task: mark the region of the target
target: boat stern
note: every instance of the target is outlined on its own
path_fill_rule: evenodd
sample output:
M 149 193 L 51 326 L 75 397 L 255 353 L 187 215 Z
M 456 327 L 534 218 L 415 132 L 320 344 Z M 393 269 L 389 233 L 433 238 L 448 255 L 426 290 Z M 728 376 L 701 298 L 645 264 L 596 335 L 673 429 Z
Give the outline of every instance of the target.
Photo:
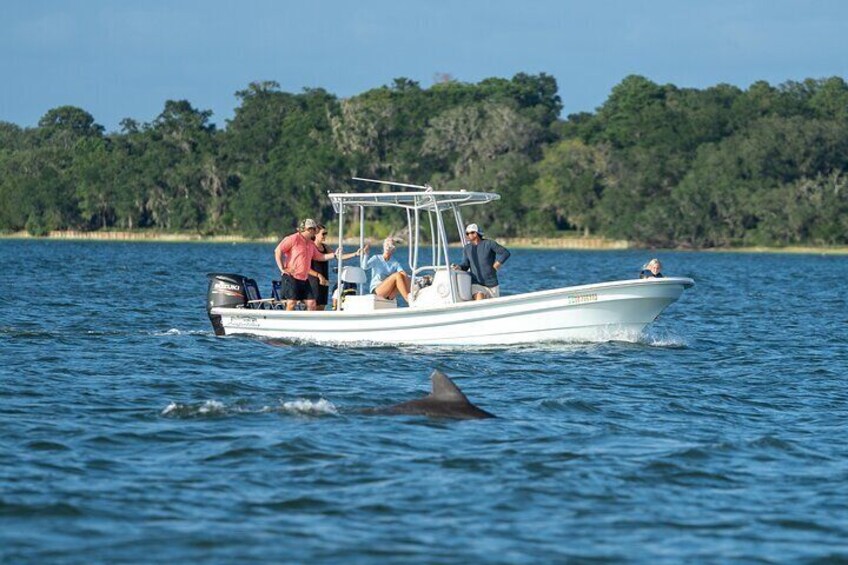
M 238 274 L 222 273 L 207 273 L 208 283 L 206 306 L 207 313 L 216 336 L 223 336 L 226 332 L 220 315 L 213 313 L 213 308 L 220 307 L 243 307 L 247 305 L 246 286 L 247 277 Z

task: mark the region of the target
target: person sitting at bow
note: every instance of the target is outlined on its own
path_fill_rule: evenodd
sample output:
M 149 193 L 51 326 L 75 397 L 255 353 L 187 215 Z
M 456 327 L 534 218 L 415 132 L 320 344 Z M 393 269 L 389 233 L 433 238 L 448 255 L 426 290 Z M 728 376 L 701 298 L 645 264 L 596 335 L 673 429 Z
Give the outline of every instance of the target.
M 661 263 L 657 258 L 653 258 L 643 266 L 643 269 L 640 273 L 640 279 L 651 278 L 661 278 L 664 276 L 661 272 L 662 267 Z

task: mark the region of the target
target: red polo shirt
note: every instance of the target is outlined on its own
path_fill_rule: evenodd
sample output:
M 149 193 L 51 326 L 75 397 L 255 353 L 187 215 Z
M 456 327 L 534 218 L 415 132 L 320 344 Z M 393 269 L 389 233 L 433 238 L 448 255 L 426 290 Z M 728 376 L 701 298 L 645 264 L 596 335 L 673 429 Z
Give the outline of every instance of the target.
M 285 269 L 293 278 L 304 281 L 308 279 L 308 275 L 313 258 L 321 258 L 323 255 L 315 245 L 313 241 L 305 237 L 300 233 L 294 233 L 281 241 L 278 247 L 282 252 L 284 257 L 283 264 Z

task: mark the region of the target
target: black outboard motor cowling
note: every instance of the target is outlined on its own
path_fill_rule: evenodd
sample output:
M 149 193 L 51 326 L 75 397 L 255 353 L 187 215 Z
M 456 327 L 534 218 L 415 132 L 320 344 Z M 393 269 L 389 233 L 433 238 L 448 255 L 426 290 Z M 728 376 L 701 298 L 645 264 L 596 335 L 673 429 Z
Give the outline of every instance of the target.
M 211 308 L 216 307 L 243 307 L 247 305 L 247 298 L 245 290 L 245 277 L 238 274 L 216 273 L 210 273 L 206 275 L 209 280 L 207 295 L 207 312 L 216 335 L 225 335 L 220 316 L 211 314 Z

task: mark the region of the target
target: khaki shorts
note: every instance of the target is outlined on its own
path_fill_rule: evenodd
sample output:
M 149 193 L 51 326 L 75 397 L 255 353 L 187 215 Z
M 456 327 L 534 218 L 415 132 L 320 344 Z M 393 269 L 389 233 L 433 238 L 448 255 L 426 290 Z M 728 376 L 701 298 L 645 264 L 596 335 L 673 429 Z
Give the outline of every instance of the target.
M 480 293 L 484 294 L 485 297 L 490 298 L 496 298 L 500 296 L 499 290 L 499 286 L 489 287 L 484 286 L 476 284 L 471 284 L 471 291 L 472 297 L 477 294 Z

